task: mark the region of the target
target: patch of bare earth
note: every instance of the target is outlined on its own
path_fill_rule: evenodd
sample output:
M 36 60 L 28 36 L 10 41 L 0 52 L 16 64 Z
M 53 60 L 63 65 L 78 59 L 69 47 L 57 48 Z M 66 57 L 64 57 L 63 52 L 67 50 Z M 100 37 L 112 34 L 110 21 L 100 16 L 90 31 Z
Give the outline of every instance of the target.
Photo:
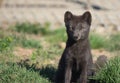
M 30 58 L 30 57 L 32 54 L 34 50 L 34 49 L 23 48 L 21 47 L 16 47 L 14 52 L 13 52 L 15 56 L 21 57 L 19 58 L 22 59 L 26 59 Z
M 92 50 L 93 60 L 94 61 L 96 61 L 99 56 L 103 55 L 107 57 L 109 60 L 112 56 L 113 58 L 113 53 L 110 52 L 103 49 L 92 49 L 91 52 Z

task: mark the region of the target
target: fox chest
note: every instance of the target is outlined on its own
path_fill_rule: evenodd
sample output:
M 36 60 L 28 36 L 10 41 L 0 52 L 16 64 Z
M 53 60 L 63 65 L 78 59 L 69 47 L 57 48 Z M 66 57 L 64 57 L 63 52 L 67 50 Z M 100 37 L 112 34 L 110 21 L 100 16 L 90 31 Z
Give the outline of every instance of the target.
M 78 45 L 76 46 L 74 46 L 68 49 L 67 54 L 68 57 L 76 59 L 81 59 L 85 57 L 86 51 L 85 53 L 86 50 L 82 47 Z

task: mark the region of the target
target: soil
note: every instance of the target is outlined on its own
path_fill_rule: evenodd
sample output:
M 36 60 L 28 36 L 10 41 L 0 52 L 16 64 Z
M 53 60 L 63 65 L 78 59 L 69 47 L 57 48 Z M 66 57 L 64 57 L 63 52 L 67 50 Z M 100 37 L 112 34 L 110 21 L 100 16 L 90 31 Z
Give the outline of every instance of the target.
M 17 56 L 21 58 L 21 59 L 25 59 L 24 60 L 29 58 L 32 54 L 34 50 L 34 49 L 23 48 L 21 47 L 16 47 L 14 52 L 13 52 L 15 56 Z

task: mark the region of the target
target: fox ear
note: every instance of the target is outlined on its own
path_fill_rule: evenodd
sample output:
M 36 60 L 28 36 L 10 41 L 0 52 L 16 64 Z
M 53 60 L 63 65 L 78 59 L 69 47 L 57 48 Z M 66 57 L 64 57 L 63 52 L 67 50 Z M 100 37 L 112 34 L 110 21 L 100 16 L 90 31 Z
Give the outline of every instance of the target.
M 71 12 L 70 11 L 66 11 L 64 15 L 64 22 L 66 22 L 72 19 L 73 16 Z
M 92 17 L 90 12 L 88 11 L 87 11 L 82 15 L 82 19 L 88 23 L 90 25 L 91 25 Z

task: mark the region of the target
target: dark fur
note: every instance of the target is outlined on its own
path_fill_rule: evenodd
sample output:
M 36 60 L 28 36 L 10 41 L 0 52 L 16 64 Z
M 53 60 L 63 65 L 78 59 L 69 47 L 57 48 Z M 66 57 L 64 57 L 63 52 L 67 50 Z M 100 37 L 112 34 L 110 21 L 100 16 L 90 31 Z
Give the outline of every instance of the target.
M 79 83 L 87 83 L 87 78 L 92 75 L 93 71 L 92 73 L 93 62 L 90 49 L 89 40 L 88 38 L 89 34 L 90 27 L 91 23 L 91 16 L 90 12 L 86 11 L 83 15 L 77 16 L 73 15 L 71 12 L 67 11 L 65 14 L 64 19 L 66 28 L 67 36 L 68 34 L 68 39 L 66 43 L 66 47 L 63 53 L 59 62 L 58 70 L 57 72 L 56 79 L 56 83 L 70 83 L 74 82 Z

